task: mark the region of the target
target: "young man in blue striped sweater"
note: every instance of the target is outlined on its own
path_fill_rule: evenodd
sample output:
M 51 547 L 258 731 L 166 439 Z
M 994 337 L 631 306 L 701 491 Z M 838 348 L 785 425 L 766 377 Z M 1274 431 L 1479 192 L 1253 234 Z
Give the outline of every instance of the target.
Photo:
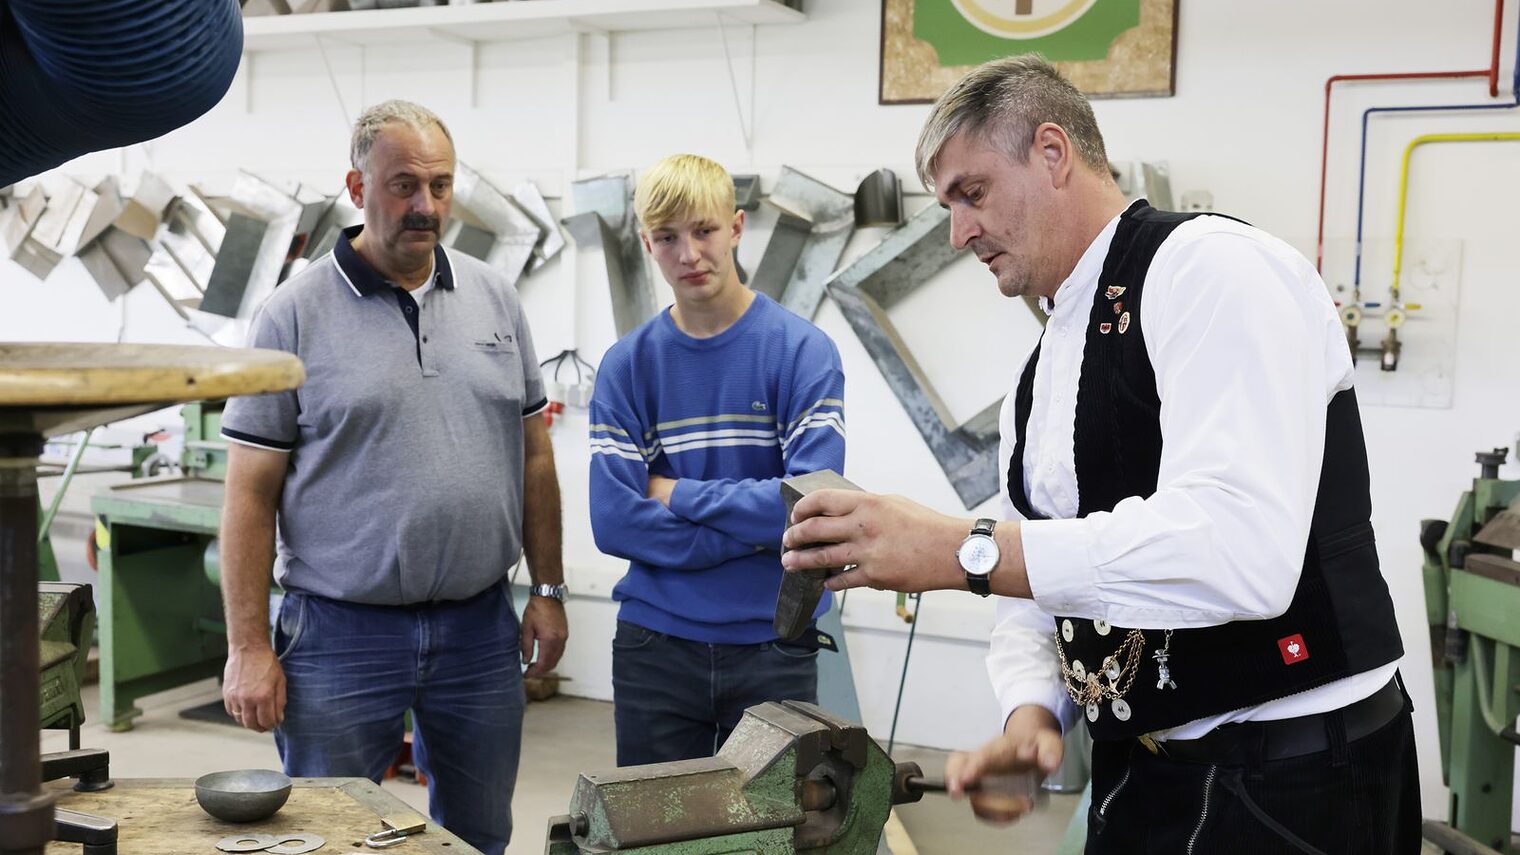
M 771 626 L 781 577 L 779 550 L 786 519 L 779 479 L 822 469 L 844 470 L 843 376 L 836 346 L 822 331 L 740 282 L 733 254 L 744 228 L 744 213 L 736 210 L 732 178 L 708 158 L 679 154 L 656 163 L 641 178 L 634 198 L 642 242 L 674 291 L 675 304 L 616 343 L 604 356 L 591 405 L 590 507 L 595 540 L 603 552 L 630 560 L 629 571 L 612 592 L 621 605 L 613 648 L 613 679 L 619 766 L 711 756 L 726 739 L 748 706 L 772 700 L 816 700 L 817 648 L 778 640 Z

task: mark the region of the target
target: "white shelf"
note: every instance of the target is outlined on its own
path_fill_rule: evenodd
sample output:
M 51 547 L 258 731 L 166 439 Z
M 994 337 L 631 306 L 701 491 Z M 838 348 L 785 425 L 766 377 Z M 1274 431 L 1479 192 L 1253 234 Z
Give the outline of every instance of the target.
M 576 32 L 609 32 L 717 26 L 719 20 L 726 24 L 796 24 L 806 19 L 803 13 L 774 0 L 508 0 L 489 3 L 307 14 L 256 16 L 244 20 L 245 50 L 251 52 L 313 48 L 322 43 L 377 44 L 416 42 L 421 35 L 452 41 L 486 42 L 536 38 Z

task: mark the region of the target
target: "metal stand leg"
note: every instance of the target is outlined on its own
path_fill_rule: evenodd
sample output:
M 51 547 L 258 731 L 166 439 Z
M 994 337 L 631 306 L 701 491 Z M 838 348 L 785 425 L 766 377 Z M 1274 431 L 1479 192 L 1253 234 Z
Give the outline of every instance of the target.
M 41 434 L 0 434 L 0 707 L 5 711 L 0 717 L 0 855 L 40 855 L 56 829 L 51 796 L 41 791 L 39 732 L 40 727 L 37 546 L 38 500 L 36 465 L 44 444 Z
M 1512 803 L 1512 785 L 1514 770 L 1514 748 L 1494 734 L 1485 722 L 1475 681 L 1493 679 L 1492 673 L 1479 673 L 1474 657 L 1470 657 L 1456 667 L 1452 727 L 1449 783 L 1451 790 L 1451 825 L 1485 845 L 1501 852 L 1508 852 Z M 1483 643 L 1482 639 L 1474 638 L 1473 643 Z

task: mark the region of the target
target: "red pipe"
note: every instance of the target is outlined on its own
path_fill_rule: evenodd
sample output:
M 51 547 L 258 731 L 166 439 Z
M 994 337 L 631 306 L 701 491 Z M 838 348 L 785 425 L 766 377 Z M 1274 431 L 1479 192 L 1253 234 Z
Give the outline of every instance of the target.
M 1324 233 L 1328 156 L 1328 142 L 1331 98 L 1333 85 L 1338 82 L 1356 82 L 1425 79 L 1445 79 L 1482 77 L 1488 79 L 1490 96 L 1495 98 L 1498 93 L 1499 56 L 1503 18 L 1504 0 L 1496 0 L 1491 64 L 1487 69 L 1465 71 L 1382 73 L 1335 75 L 1328 78 L 1325 84 L 1324 123 L 1322 137 L 1322 155 L 1316 255 L 1316 269 L 1321 271 L 1324 251 Z
M 1504 7 L 1503 0 L 1496 0 L 1495 18 L 1489 81 L 1489 87 L 1490 97 L 1497 97 L 1499 92 L 1498 85 L 1498 79 L 1501 38 L 1501 29 L 1503 22 L 1503 13 Z

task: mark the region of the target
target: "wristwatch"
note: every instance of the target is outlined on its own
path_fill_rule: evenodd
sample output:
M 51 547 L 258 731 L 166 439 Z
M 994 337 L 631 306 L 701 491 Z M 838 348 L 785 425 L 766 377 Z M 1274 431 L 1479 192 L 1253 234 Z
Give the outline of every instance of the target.
M 989 596 L 991 592 L 989 576 L 1000 560 L 1000 550 L 993 536 L 996 521 L 984 518 L 976 521 L 970 532 L 956 551 L 956 557 L 964 572 L 968 587 L 974 593 L 983 597 Z
M 529 591 L 531 596 L 535 596 L 555 599 L 561 602 L 565 601 L 566 588 L 564 584 L 538 584 L 530 587 Z

